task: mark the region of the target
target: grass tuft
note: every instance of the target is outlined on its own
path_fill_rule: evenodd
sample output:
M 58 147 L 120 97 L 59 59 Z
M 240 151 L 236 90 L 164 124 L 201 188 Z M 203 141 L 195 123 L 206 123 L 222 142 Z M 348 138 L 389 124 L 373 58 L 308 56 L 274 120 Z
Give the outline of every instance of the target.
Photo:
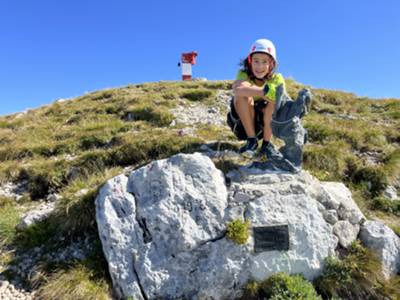
M 290 299 L 318 300 L 322 299 L 315 290 L 312 284 L 305 279 L 300 275 L 290 275 L 283 273 L 276 273 L 267 279 L 261 282 L 252 281 L 247 284 L 244 294 L 240 299 L 253 300 L 265 299 L 276 300 L 292 300 Z
M 83 264 L 78 264 L 69 268 L 57 271 L 48 277 L 48 282 L 42 285 L 38 290 L 37 297 L 44 300 L 68 300 L 72 299 L 79 300 L 107 300 L 111 299 L 110 288 L 107 282 L 102 278 L 98 278 L 94 272 Z
M 400 217 L 400 201 L 395 201 L 391 200 L 381 197 L 377 197 L 372 200 L 371 208 L 377 210 L 378 210 L 392 214 Z
M 16 235 L 16 231 L 15 226 L 19 223 L 20 219 L 20 214 L 17 208 L 12 200 L 1 196 L 0 201 L 0 249 L 9 244 L 13 241 Z
M 169 112 L 166 108 L 161 106 L 157 106 L 153 104 L 141 104 L 143 105 L 136 106 L 132 108 L 127 110 L 125 114 L 130 113 L 133 117 L 134 121 L 146 121 L 154 125 L 159 127 L 168 126 L 174 119 L 173 114 Z
M 309 169 L 315 176 L 321 180 L 339 180 L 343 177 L 346 166 L 346 159 L 349 154 L 346 150 L 346 145 L 342 143 L 331 143 L 323 146 L 317 145 L 313 145 L 306 148 L 305 149 L 303 157 L 303 161 L 305 168 Z
M 384 280 L 381 268 L 381 263 L 374 252 L 361 246 L 358 242 L 354 242 L 349 249 L 348 255 L 342 259 L 331 257 L 327 257 L 325 268 L 322 275 L 315 280 L 315 284 L 320 294 L 325 298 L 330 299 L 333 297 L 345 299 L 385 299 L 386 296 L 390 299 L 398 299 L 400 295 L 387 287 L 389 283 Z
M 251 221 L 247 220 L 244 222 L 240 220 L 236 220 L 229 222 L 227 225 L 227 238 L 231 239 L 231 240 L 240 245 L 246 243 L 248 239 L 250 234 L 249 231 L 250 226 L 250 222 Z
M 186 91 L 182 92 L 180 96 L 187 99 L 191 101 L 203 101 L 213 96 L 214 96 L 214 92 L 206 89 L 194 89 L 196 90 Z

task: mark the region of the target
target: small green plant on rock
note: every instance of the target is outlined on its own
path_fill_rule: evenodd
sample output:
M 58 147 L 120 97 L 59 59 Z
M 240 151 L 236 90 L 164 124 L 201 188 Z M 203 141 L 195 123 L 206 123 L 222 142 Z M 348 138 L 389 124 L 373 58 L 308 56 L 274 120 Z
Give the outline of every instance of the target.
M 249 219 L 244 222 L 240 220 L 233 220 L 227 224 L 227 237 L 236 243 L 240 245 L 240 244 L 244 244 L 246 243 L 249 236 L 249 231 L 250 223 Z
M 247 284 L 243 297 L 240 299 L 253 300 L 260 299 L 283 300 L 293 300 L 297 299 L 312 300 L 320 300 L 322 299 L 315 290 L 312 284 L 305 279 L 300 275 L 291 275 L 283 273 L 277 273 L 261 282 L 257 282 L 253 281 Z

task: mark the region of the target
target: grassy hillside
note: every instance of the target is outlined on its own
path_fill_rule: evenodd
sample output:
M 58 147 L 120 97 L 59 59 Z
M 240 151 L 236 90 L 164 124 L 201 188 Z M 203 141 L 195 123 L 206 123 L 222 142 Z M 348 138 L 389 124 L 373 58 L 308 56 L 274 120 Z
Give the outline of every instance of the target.
M 226 104 L 217 100 L 221 93 L 228 97 L 231 92 L 231 81 L 209 82 L 165 82 L 141 84 L 95 92 L 67 101 L 60 101 L 25 113 L 0 117 L 0 185 L 12 182 L 22 184 L 25 190 L 23 197 L 17 201 L 0 196 L 0 273 L 6 264 L 15 263 L 19 253 L 28 253 L 39 246 L 48 252 L 56 251 L 83 237 L 87 238 L 92 246 L 92 255 L 83 260 L 66 263 L 55 263 L 44 256 L 39 259 L 40 267 L 28 283 L 38 288 L 43 299 L 61 299 L 62 293 L 77 293 L 76 299 L 88 299 L 88 294 L 95 299 L 108 299 L 110 284 L 97 234 L 94 211 L 94 202 L 98 189 L 108 178 L 156 159 L 165 158 L 177 153 L 199 151 L 201 146 L 207 143 L 220 150 L 237 149 L 240 145 L 227 127 L 213 124 L 183 124 L 174 122 L 173 108 L 181 107 L 192 108 L 198 106 L 215 107 L 222 115 L 226 114 Z M 305 146 L 304 167 L 321 180 L 342 181 L 352 190 L 355 199 L 368 218 L 380 218 L 400 235 L 400 205 L 383 198 L 382 193 L 389 184 L 400 188 L 400 101 L 395 99 L 385 100 L 372 100 L 344 92 L 318 89 L 312 89 L 314 96 L 311 113 L 303 121 L 309 133 L 309 143 Z M 62 195 L 55 212 L 49 219 L 18 233 L 15 228 L 22 213 L 37 205 L 38 201 L 54 193 Z M 215 159 L 217 166 L 224 170 L 235 167 L 237 163 L 226 158 Z M 294 98 L 303 85 L 289 79 L 287 83 L 289 94 Z M 72 286 L 64 283 L 75 280 L 82 283 Z M 84 297 L 77 294 L 85 290 Z M 11 271 L 8 276 L 14 276 Z

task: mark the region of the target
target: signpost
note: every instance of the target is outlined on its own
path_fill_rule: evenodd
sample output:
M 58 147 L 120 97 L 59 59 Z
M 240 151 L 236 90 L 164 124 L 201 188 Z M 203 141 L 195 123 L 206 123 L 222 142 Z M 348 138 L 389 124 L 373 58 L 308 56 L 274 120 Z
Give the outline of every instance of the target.
M 187 80 L 191 80 L 192 76 L 192 67 L 190 67 L 196 63 L 197 52 L 193 51 L 192 52 L 186 53 L 182 53 L 181 58 L 181 62 L 178 63 L 178 66 L 180 66 L 182 70 L 182 80 L 186 81 Z

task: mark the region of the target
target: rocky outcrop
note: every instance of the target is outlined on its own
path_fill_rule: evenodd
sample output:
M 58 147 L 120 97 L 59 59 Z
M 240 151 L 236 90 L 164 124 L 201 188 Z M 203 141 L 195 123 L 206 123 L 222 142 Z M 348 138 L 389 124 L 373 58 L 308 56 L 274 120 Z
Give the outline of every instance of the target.
M 170 126 L 181 125 L 190 125 L 193 131 L 193 125 L 200 124 L 204 124 L 220 126 L 226 124 L 226 120 L 224 110 L 228 110 L 231 97 L 233 96 L 231 91 L 218 90 L 215 99 L 215 103 L 212 107 L 199 103 L 191 103 L 189 106 L 186 102 L 182 101 L 177 107 L 170 110 L 175 117 L 175 121 L 174 119 Z
M 180 297 L 194 299 L 210 298 L 214 299 L 233 298 L 239 295 L 242 287 L 250 279 L 261 280 L 276 272 L 301 273 L 310 280 L 321 274 L 326 256 L 334 254 L 339 242 L 344 248 L 356 239 L 364 217 L 352 199 L 351 194 L 344 185 L 333 183 L 322 183 L 305 171 L 296 174 L 243 167 L 224 176 L 214 165 L 210 158 L 200 153 L 176 155 L 170 158 L 153 162 L 130 173 L 129 177 L 121 175 L 111 179 L 103 186 L 96 200 L 96 218 L 103 247 L 116 293 L 124 297 L 132 296 L 136 299 L 151 299 Z M 249 220 L 251 224 L 250 239 L 243 245 L 238 245 L 226 238 L 226 224 L 235 219 Z M 287 249 L 280 240 L 287 238 Z
M 240 247 L 233 247 L 232 243 L 224 238 L 225 223 L 224 211 L 227 206 L 227 193 L 222 173 L 217 170 L 209 158 L 199 154 L 193 155 L 177 155 L 168 160 L 156 161 L 132 173 L 129 178 L 122 175 L 110 180 L 102 189 L 96 202 L 97 208 L 97 218 L 100 235 L 116 291 L 122 296 L 132 296 L 136 299 L 149 299 L 171 297 L 179 295 L 191 297 L 208 287 L 213 291 L 212 287 L 230 286 L 236 281 L 243 284 L 245 279 L 241 272 L 241 265 L 246 259 L 245 251 Z M 224 295 L 224 291 L 216 289 L 215 293 Z
M 384 275 L 388 278 L 396 274 L 400 271 L 400 238 L 388 227 L 382 223 L 378 221 L 366 221 L 363 225 L 361 229 L 360 238 L 364 245 L 369 248 L 373 249 L 381 260 Z

